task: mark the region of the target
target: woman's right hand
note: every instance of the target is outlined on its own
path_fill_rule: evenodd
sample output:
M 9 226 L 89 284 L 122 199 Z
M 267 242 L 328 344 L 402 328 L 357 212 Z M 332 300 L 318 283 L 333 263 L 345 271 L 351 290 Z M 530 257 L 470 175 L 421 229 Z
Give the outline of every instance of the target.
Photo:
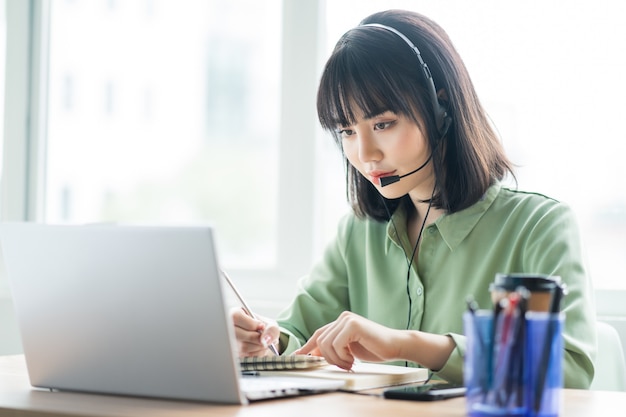
M 280 335 L 280 331 L 277 324 L 270 320 L 260 320 L 250 317 L 240 308 L 231 310 L 231 314 L 235 329 L 235 333 L 238 345 L 239 357 L 254 356 L 269 356 L 274 354 L 269 348 L 270 344 L 278 348 L 278 339 Z

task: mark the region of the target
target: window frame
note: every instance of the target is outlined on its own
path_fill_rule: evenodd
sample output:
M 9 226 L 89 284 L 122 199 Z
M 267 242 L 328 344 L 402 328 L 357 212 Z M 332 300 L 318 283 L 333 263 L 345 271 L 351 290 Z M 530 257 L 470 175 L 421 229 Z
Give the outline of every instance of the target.
M 6 0 L 6 28 L 5 99 L 2 188 L 0 203 L 0 215 L 2 221 L 35 221 L 41 217 L 44 198 L 42 185 L 45 172 L 47 78 L 49 18 L 49 0 Z

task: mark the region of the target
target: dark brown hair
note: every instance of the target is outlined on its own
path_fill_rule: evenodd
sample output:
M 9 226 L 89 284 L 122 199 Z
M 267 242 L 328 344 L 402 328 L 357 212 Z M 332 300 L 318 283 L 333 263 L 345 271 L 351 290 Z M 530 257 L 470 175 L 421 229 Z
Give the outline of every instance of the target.
M 403 115 L 415 121 L 427 135 L 431 150 L 436 184 L 433 206 L 452 213 L 467 208 L 479 200 L 494 181 L 503 179 L 508 172 L 514 177 L 512 166 L 479 101 L 465 65 L 444 30 L 433 21 L 418 13 L 401 10 L 390 10 L 371 15 L 362 21 L 360 25 L 344 34 L 337 44 L 325 67 L 319 86 L 317 100 L 318 117 L 323 128 L 333 132 L 337 143 L 341 148 L 341 139 L 337 132 L 337 126 L 348 126 L 355 123 L 355 109 L 362 111 L 366 118 L 388 111 Z M 371 183 L 358 172 L 347 160 L 347 197 L 356 215 L 387 221 L 390 214 L 403 202 L 410 204 L 409 195 L 393 200 L 385 199 Z M 397 34 L 379 27 L 362 25 L 376 23 L 391 27 L 402 33 L 415 44 L 429 68 L 437 90 L 443 93 L 441 102 L 452 119 L 451 125 L 442 139 L 437 132 L 434 107 L 429 98 L 426 79 L 420 72 L 419 62 L 414 52 Z

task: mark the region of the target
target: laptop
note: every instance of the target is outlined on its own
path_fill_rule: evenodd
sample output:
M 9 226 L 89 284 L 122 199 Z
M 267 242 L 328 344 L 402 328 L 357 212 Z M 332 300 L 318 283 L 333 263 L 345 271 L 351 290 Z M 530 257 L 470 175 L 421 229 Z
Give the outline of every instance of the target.
M 213 229 L 209 227 L 184 227 L 109 225 L 48 225 L 32 223 L 2 223 L 0 227 L 0 237 L 9 284 L 14 300 L 30 382 L 35 387 L 96 393 L 240 404 L 263 399 L 339 390 L 344 382 L 317 379 L 270 376 L 244 376 L 240 370 L 233 327 L 226 303 L 216 255 Z

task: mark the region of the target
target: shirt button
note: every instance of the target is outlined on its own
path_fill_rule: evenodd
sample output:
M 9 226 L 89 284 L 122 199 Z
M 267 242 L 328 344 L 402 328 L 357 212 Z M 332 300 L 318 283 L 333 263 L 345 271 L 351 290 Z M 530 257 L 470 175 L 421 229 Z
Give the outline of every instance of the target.
M 435 229 L 436 228 L 433 227 L 429 228 L 429 232 L 430 234 L 434 234 L 435 233 Z
M 420 296 L 422 295 L 423 291 L 422 287 L 418 287 L 417 290 L 417 295 Z

